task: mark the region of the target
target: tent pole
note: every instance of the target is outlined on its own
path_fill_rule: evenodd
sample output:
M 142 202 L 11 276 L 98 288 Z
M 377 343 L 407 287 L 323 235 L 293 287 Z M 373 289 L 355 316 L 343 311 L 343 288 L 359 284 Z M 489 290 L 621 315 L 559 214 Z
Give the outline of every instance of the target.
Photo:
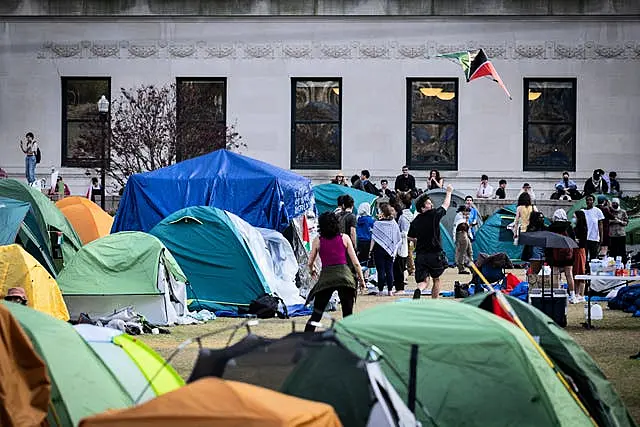
M 417 374 L 418 344 L 412 344 L 411 346 L 410 365 L 408 391 L 408 407 L 411 412 L 415 414 L 416 391 L 417 385 Z

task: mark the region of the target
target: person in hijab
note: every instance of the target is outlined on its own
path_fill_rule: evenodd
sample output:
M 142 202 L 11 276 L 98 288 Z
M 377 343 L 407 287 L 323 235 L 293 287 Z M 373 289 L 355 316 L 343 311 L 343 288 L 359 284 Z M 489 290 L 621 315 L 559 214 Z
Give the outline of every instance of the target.
M 604 175 L 604 171 L 601 169 L 594 170 L 591 178 L 587 179 L 584 185 L 584 190 L 583 192 L 585 197 L 592 194 L 607 194 L 609 189 L 606 181 L 601 177 Z
M 371 215 L 371 207 L 369 203 L 363 202 L 358 207 L 358 216 L 356 224 L 357 252 L 358 258 L 361 263 L 369 260 L 370 256 L 370 249 L 373 224 L 374 224 L 375 220 Z
M 573 249 L 549 249 L 546 250 L 546 258 L 550 266 L 553 267 L 553 275 L 564 273 L 567 283 L 570 303 L 577 303 L 576 299 L 575 284 L 573 274 L 573 267 L 575 256 Z M 568 220 L 566 212 L 562 209 L 558 209 L 553 213 L 552 222 L 548 227 L 548 231 L 563 235 L 569 237 L 575 241 L 575 234 L 572 225 Z
M 612 258 L 621 257 L 624 264 L 627 260 L 626 245 L 626 233 L 625 228 L 628 224 L 628 216 L 626 211 L 620 207 L 620 200 L 614 197 L 611 201 L 611 215 L 612 217 L 609 221 L 609 234 L 610 238 L 609 245 L 609 253 Z
M 370 248 L 371 252 L 372 250 L 378 276 L 378 283 L 379 295 L 382 295 L 386 284 L 389 296 L 393 295 L 393 269 L 394 259 L 403 239 L 398 225 L 395 219 L 395 210 L 390 204 L 384 203 L 380 205 L 380 219 L 373 224 L 372 237 Z

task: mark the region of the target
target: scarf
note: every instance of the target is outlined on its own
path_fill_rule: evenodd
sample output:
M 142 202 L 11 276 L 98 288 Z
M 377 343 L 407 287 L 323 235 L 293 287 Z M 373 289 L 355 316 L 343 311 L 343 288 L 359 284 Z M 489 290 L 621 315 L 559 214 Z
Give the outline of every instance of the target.
M 390 256 L 394 257 L 402 241 L 402 237 L 397 223 L 393 220 L 379 220 L 374 223 L 372 234 L 372 240 L 383 248 Z
M 595 181 L 593 177 L 591 179 L 595 189 L 596 189 L 597 193 L 598 191 L 599 193 L 600 189 L 602 183 L 602 179 L 601 177 L 596 180 Z

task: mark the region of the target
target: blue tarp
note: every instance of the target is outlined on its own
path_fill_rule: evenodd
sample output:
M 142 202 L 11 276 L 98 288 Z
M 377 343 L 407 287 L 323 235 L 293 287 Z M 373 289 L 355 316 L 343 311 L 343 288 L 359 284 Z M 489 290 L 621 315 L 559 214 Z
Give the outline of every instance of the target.
M 281 231 L 287 227 L 292 219 L 302 214 L 311 207 L 313 191 L 310 180 L 297 174 L 260 161 L 225 150 L 218 151 L 146 173 L 133 175 L 129 178 L 114 221 L 112 232 L 132 230 L 148 232 L 164 218 L 181 209 L 192 206 L 212 206 L 234 213 L 252 225 Z

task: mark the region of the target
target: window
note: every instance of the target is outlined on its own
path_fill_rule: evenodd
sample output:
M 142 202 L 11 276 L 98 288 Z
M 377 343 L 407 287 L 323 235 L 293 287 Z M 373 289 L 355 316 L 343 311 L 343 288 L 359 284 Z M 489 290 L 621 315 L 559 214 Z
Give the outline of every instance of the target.
M 177 132 L 176 155 L 178 161 L 208 153 L 217 149 L 226 147 L 226 78 L 176 78 L 176 110 Z
M 575 139 L 576 131 L 576 79 L 548 79 L 524 79 L 524 132 L 524 170 L 533 171 L 561 171 L 566 170 L 575 171 L 576 145 Z
M 100 164 L 100 150 L 102 146 L 101 133 L 96 129 L 100 129 L 100 122 L 97 105 L 98 101 L 103 94 L 110 100 L 111 82 L 109 77 L 62 77 L 62 166 L 79 167 L 92 167 Z
M 341 78 L 293 78 L 292 83 L 292 91 L 291 169 L 341 169 L 341 90 L 342 82 Z
M 406 162 L 412 169 L 423 169 L 456 170 L 458 162 L 457 146 L 458 124 L 458 78 L 417 78 L 415 79 L 407 79 L 407 143 Z

